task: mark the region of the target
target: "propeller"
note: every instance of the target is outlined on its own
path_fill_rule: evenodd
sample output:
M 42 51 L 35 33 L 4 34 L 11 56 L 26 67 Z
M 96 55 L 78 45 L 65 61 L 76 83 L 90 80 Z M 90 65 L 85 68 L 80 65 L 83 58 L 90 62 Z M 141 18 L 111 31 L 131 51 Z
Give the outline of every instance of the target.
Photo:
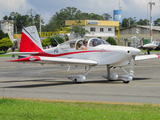
M 134 69 L 135 59 L 135 55 L 132 55 L 131 64 L 130 75 L 132 75 L 133 77 L 134 73 Z

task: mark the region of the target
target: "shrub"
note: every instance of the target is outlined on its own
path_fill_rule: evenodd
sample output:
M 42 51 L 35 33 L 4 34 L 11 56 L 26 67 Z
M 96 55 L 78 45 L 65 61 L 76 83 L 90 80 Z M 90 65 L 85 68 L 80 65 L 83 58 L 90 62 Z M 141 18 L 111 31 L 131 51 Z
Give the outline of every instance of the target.
M 102 37 L 98 37 L 96 38 L 102 39 Z
M 6 54 L 6 52 L 9 48 L 13 46 L 13 44 L 11 40 L 7 37 L 6 37 L 0 40 L 0 51 L 4 51 Z
M 64 36 L 65 41 L 68 41 L 69 39 L 68 35 L 66 33 Z
M 51 45 L 51 41 L 49 37 L 48 37 L 44 39 L 43 38 L 42 45 L 42 46 L 46 46 Z
M 105 40 L 112 45 L 117 45 L 116 41 L 111 37 L 109 37 Z

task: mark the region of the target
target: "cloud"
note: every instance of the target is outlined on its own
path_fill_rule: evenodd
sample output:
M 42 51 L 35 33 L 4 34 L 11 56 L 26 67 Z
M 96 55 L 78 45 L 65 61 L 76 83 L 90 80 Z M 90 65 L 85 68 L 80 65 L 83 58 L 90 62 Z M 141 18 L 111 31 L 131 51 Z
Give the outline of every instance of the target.
M 136 17 L 138 22 L 139 19 L 148 19 L 146 18 L 150 19 L 150 7 L 148 3 L 151 1 L 149 0 L 140 0 L 142 1 L 136 0 L 121 0 L 122 9 L 123 17 L 123 18 Z M 160 8 L 159 9 L 160 3 L 160 1 L 159 0 L 155 0 L 153 1 L 157 4 L 154 6 L 153 7 L 152 13 L 153 19 L 154 20 L 156 19 L 159 18 L 160 12 L 159 14 Z
M 34 6 L 35 8 L 34 10 L 39 13 L 42 14 L 43 19 L 44 17 L 45 22 L 51 18 L 55 13 L 56 12 L 61 12 L 59 11 L 63 8 L 70 7 L 74 7 L 81 11 L 82 12 L 93 13 L 102 15 L 103 13 L 107 13 L 111 15 L 111 16 L 113 15 L 113 11 L 114 9 L 118 9 L 118 0 L 100 0 L 101 1 L 93 0 L 62 0 L 44 0 L 46 1 L 42 0 L 41 1 L 37 0 L 29 0 L 28 2 Z
M 138 19 L 136 20 L 142 19 L 146 19 L 147 17 L 147 6 L 150 1 L 150 0 L 140 0 L 142 1 L 137 0 L 98 0 L 100 1 L 94 0 L 1 0 L 0 3 L 1 7 L 0 8 L 0 19 L 6 15 L 8 15 L 12 12 L 17 12 L 21 14 L 27 14 L 27 11 L 31 9 L 32 8 L 37 14 L 41 14 L 43 19 L 44 19 L 45 23 L 48 23 L 49 19 L 57 12 L 61 12 L 59 11 L 63 8 L 70 7 L 74 7 L 81 11 L 82 12 L 93 13 L 102 15 L 103 13 L 107 13 L 113 16 L 113 10 L 115 10 L 119 9 L 119 1 L 120 1 L 120 5 L 122 8 L 123 19 L 124 18 L 135 17 Z M 160 1 L 158 0 L 152 0 L 153 1 L 157 4 L 154 6 L 153 7 L 153 19 L 155 19 L 159 18 L 160 14 Z M 148 19 L 150 15 L 148 12 Z M 149 8 L 148 11 L 149 13 Z
M 21 14 L 26 14 L 29 9 L 33 8 L 33 6 L 26 1 L 28 0 L 1 0 L 0 3 L 1 7 L 0 8 L 0 18 L 2 19 L 5 15 L 9 16 L 11 12 L 17 12 Z

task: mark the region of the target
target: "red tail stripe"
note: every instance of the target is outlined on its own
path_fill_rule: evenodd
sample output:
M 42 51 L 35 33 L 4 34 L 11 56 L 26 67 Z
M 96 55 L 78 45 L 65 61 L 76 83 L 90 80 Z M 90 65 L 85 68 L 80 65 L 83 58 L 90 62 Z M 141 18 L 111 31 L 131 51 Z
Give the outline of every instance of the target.
M 22 32 L 22 36 L 20 46 L 19 52 L 38 52 L 42 50 L 31 40 L 30 39 L 26 34 Z

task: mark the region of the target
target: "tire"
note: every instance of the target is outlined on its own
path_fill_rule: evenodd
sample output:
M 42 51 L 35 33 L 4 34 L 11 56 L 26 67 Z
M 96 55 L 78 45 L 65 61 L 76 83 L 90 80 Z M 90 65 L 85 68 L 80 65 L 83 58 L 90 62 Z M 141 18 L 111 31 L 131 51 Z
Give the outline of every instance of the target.
M 77 82 L 77 80 L 76 78 L 74 82 L 77 84 L 79 84 L 83 82 Z
M 124 81 L 122 82 L 128 84 L 130 81 Z

